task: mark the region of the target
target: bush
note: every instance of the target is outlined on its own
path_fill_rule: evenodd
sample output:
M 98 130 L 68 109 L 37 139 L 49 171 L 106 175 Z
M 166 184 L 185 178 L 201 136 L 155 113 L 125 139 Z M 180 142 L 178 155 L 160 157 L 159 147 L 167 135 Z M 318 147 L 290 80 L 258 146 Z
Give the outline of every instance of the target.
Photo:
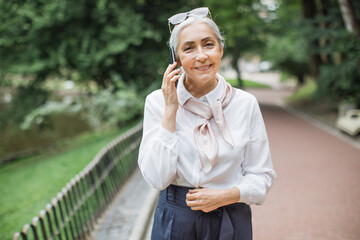
M 134 88 L 128 87 L 130 88 L 120 89 L 113 93 L 111 89 L 102 90 L 95 95 L 91 97 L 88 101 L 83 102 L 84 115 L 83 116 L 89 124 L 94 130 L 98 131 L 113 127 L 115 126 L 120 127 L 124 125 L 127 122 L 136 118 L 140 116 L 143 108 L 143 97 L 139 96 Z
M 345 102 L 352 103 L 359 106 L 360 104 L 360 46 L 359 42 L 354 35 L 346 32 L 342 32 L 344 33 L 337 35 L 336 39 L 327 47 L 332 49 L 332 51 L 337 53 L 339 57 L 338 63 L 323 65 L 320 68 L 320 74 L 318 80 L 318 96 L 322 97 L 326 97 L 335 102 Z
M 60 114 L 66 114 L 71 115 L 80 113 L 82 118 L 96 131 L 100 131 L 115 127 L 121 127 L 128 122 L 140 116 L 142 111 L 144 101 L 142 96 L 138 94 L 133 87 L 123 87 L 116 90 L 110 88 L 102 90 L 89 97 L 85 97 L 74 100 L 60 102 L 50 101 L 43 105 L 35 109 L 27 115 L 21 125 L 22 130 L 27 130 L 35 127 L 40 128 L 46 127 L 47 120 L 52 116 Z

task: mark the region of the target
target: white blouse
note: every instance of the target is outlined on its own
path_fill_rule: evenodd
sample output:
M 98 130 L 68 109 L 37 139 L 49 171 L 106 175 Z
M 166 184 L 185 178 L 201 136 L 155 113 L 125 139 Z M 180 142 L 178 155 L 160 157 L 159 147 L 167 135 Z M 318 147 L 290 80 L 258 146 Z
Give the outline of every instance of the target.
M 218 157 L 212 170 L 207 174 L 202 171 L 197 148 L 194 139 L 193 132 L 200 117 L 186 110 L 181 107 L 192 95 L 184 88 L 182 76 L 179 80 L 177 90 L 179 105 L 176 117 L 176 130 L 173 134 L 161 126 L 164 110 L 164 98 L 161 90 L 156 90 L 147 96 L 145 105 L 144 116 L 143 137 L 140 147 L 138 163 L 143 176 L 150 186 L 161 190 L 172 184 L 182 186 L 222 189 L 238 187 L 240 191 L 240 197 L 239 201 L 248 204 L 261 204 L 265 201 L 266 195 L 276 178 L 276 174 L 273 168 L 266 131 L 262 116 L 256 98 L 247 92 L 238 89 L 230 102 L 223 110 L 224 115 L 232 136 L 234 143 L 233 147 L 224 141 L 213 118 L 209 121 L 217 137 L 219 145 Z M 222 85 L 218 83 L 216 88 L 199 100 L 207 102 L 215 101 L 220 97 L 222 90 Z

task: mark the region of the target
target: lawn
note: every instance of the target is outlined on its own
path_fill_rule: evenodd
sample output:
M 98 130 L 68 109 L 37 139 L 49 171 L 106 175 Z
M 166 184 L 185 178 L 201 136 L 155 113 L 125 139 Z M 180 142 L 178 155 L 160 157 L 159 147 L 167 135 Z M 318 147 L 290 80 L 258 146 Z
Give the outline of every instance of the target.
M 317 85 L 315 81 L 308 80 L 303 86 L 302 86 L 295 91 L 293 95 L 286 99 L 287 102 L 291 104 L 300 104 L 308 102 L 312 102 L 314 98 L 314 96 L 317 90 Z
M 309 80 L 302 86 L 295 91 L 293 95 L 292 95 L 286 99 L 287 103 L 291 106 L 330 126 L 334 128 L 336 127 L 336 121 L 338 117 L 338 113 L 337 104 L 333 102 L 325 100 L 324 99 L 320 101 L 316 98 L 317 85 L 315 81 Z
M 270 88 L 270 86 L 265 84 L 260 83 L 249 80 L 243 80 L 244 86 L 244 88 Z M 231 85 L 236 87 L 237 83 L 237 79 L 227 79 L 225 80 L 231 84 Z
M 70 145 L 66 145 L 65 149 L 54 151 L 48 151 L 36 156 L 24 158 L 5 165 L 0 168 L 0 239 L 4 240 L 11 239 L 14 233 L 21 230 L 24 224 L 30 223 L 33 217 L 38 215 L 40 210 L 45 208 L 46 204 L 50 202 L 53 197 L 78 173 L 89 163 L 100 150 L 100 149 L 126 129 L 121 130 L 115 130 L 102 133 L 96 133 L 86 134 L 73 140 Z

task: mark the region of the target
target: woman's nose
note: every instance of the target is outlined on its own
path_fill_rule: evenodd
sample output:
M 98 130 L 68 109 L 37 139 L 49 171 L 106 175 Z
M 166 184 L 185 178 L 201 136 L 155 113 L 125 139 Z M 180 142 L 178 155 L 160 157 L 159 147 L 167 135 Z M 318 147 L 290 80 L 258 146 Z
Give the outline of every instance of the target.
M 196 58 L 197 61 L 202 61 L 206 60 L 208 56 L 201 50 L 197 53 Z

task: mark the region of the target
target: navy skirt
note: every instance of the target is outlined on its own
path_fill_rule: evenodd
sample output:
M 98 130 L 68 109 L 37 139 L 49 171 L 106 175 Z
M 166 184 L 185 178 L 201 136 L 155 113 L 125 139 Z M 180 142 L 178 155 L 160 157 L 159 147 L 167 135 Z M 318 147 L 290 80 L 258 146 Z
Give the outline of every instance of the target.
M 247 204 L 239 203 L 228 205 L 207 213 L 200 211 L 194 211 L 186 205 L 185 201 L 189 188 L 171 185 L 161 192 L 155 213 L 151 239 L 154 240 L 230 240 L 252 240 L 252 230 L 251 209 Z

